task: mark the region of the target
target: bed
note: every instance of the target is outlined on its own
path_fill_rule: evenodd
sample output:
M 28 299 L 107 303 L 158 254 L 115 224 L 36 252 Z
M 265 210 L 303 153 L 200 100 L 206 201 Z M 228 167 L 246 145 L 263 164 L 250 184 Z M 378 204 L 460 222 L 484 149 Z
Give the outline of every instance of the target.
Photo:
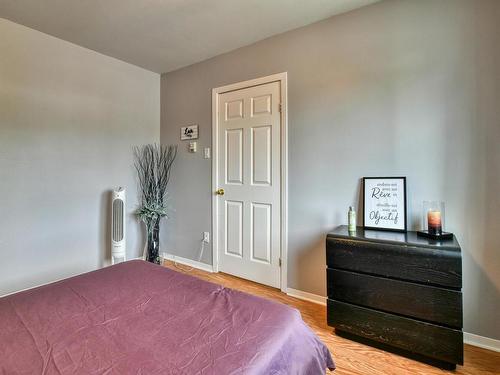
M 5 297 L 0 298 L 0 374 L 218 374 L 324 374 L 327 368 L 333 369 L 334 365 L 329 351 L 303 321 L 297 310 L 282 304 L 223 287 L 170 269 L 138 260 L 133 260 Z

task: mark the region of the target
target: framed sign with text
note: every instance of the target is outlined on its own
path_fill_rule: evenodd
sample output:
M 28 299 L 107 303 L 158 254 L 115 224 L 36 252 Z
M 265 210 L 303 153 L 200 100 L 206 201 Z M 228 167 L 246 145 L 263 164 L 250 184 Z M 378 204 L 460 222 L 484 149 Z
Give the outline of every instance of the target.
M 375 229 L 397 231 L 403 232 L 407 230 L 406 213 L 407 208 L 406 199 L 406 177 L 363 177 L 363 210 L 364 228 L 369 229 Z
M 181 127 L 181 135 L 180 133 L 181 140 L 185 140 L 198 139 L 198 125 L 189 125 L 191 126 Z

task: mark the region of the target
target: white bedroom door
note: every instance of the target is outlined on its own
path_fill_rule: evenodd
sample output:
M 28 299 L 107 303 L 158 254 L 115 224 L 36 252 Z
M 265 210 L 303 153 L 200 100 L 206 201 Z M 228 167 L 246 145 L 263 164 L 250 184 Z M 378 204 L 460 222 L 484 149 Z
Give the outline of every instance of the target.
M 280 214 L 281 185 L 280 134 L 281 130 L 280 97 L 280 82 L 274 82 L 219 94 L 218 111 L 218 184 L 216 193 L 218 198 L 218 250 L 219 270 L 233 275 L 278 288 L 280 284 L 281 219 Z

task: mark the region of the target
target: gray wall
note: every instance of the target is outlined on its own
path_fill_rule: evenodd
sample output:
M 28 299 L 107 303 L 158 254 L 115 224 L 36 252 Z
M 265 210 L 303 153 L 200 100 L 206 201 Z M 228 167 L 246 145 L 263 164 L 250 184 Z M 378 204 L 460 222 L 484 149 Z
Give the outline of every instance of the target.
M 447 229 L 456 233 L 463 248 L 465 331 L 500 339 L 498 316 L 500 309 L 500 198 L 500 147 L 499 88 L 500 60 L 498 44 L 500 11 L 500 1 L 420 0 L 416 1 L 385 1 L 277 36 L 174 72 L 162 75 L 161 90 L 161 142 L 179 144 L 179 127 L 196 122 L 200 127 L 199 153 L 189 155 L 183 142 L 173 175 L 171 192 L 172 218 L 168 220 L 162 241 L 164 251 L 196 260 L 201 232 L 211 230 L 211 161 L 202 158 L 202 147 L 211 146 L 211 88 L 284 71 L 288 71 L 289 99 L 289 287 L 325 296 L 325 235 L 332 227 L 345 223 L 348 205 L 359 206 L 360 176 L 406 175 L 408 179 L 409 224 L 412 229 L 420 228 L 422 200 L 445 200 L 447 215 Z M 204 254 L 203 261 L 211 264 L 211 249 Z
M 160 115 L 160 76 L 137 67 L 7 21 L 0 18 L 0 295 L 28 287 L 98 268 L 109 258 L 109 190 L 118 185 L 128 188 L 128 257 L 138 256 L 142 250 L 142 232 L 131 212 L 136 204 L 136 193 L 131 150 L 132 145 L 159 141 Z

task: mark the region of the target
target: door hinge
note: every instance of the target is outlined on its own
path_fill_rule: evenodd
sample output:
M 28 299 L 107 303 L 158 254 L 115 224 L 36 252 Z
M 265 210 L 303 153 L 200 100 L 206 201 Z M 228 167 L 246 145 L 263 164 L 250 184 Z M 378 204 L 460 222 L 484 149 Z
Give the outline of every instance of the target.
M 283 266 L 282 265 L 282 261 L 280 257 L 279 259 L 279 267 Z
M 282 113 L 282 103 L 280 103 L 279 106 L 279 112 Z

